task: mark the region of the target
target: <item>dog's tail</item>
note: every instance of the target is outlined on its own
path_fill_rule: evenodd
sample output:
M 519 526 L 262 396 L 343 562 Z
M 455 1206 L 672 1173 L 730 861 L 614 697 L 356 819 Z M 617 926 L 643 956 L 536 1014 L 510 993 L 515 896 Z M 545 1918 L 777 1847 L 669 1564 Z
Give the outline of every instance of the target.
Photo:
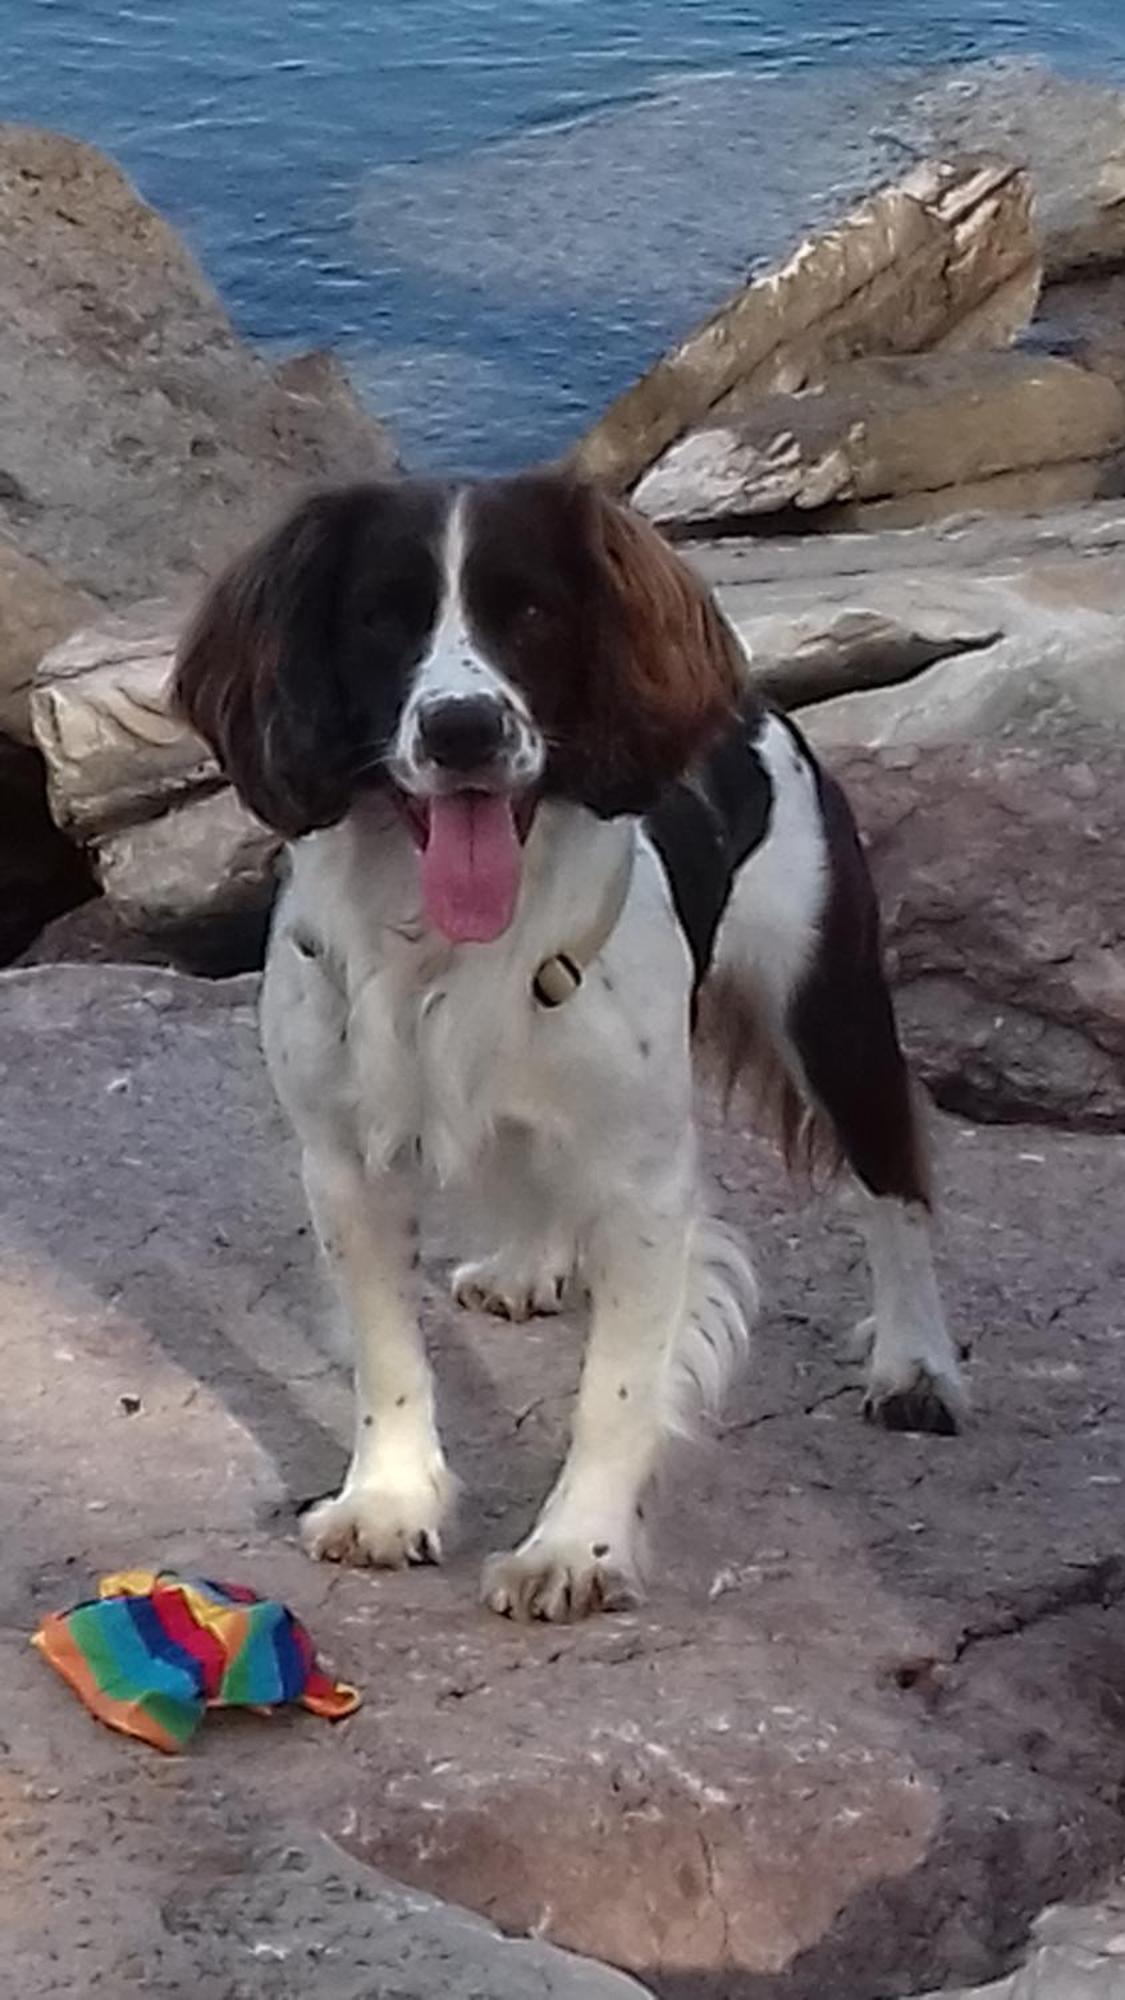
M 695 1225 L 683 1329 L 670 1359 L 666 1419 L 669 1430 L 680 1435 L 697 1435 L 700 1419 L 717 1416 L 728 1381 L 746 1357 L 759 1302 L 759 1288 L 745 1248 L 735 1232 L 712 1218 L 703 1218 Z

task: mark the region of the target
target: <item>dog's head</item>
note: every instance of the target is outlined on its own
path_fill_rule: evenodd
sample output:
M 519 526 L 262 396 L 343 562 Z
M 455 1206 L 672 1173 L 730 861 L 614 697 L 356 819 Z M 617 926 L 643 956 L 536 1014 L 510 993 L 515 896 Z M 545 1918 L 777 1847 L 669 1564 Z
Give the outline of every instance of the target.
M 740 672 L 738 647 L 705 588 L 649 525 L 588 486 L 556 473 L 452 487 L 416 482 L 356 487 L 312 498 L 225 574 L 209 593 L 181 649 L 175 684 L 178 707 L 212 748 L 244 801 L 268 824 L 291 837 L 340 821 L 363 788 L 387 788 L 420 846 L 424 897 L 437 927 L 460 940 L 497 936 L 510 921 L 519 879 L 519 847 L 541 797 L 570 799 L 605 817 L 644 811 L 689 764 L 733 711 Z

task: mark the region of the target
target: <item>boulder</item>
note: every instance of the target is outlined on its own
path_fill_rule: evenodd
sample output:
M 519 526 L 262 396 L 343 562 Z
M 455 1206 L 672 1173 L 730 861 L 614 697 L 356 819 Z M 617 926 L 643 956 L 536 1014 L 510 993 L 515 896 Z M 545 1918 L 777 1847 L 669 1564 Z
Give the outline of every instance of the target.
M 916 1069 L 941 1104 L 973 1116 L 1125 1131 L 1125 885 L 1119 860 L 1125 843 L 1125 736 L 1090 727 L 1048 737 L 835 752 L 832 760 L 856 808 L 881 898 L 888 960 L 904 1037 Z
M 130 930 L 164 941 L 171 953 L 185 961 L 228 971 L 260 964 L 282 840 L 253 817 L 227 786 L 193 798 L 172 811 L 111 833 L 94 843 L 95 870 L 100 885 L 118 919 Z
M 1125 258 L 1125 93 L 1110 86 L 1052 71 L 1033 61 L 1010 60 L 969 66 L 912 91 L 902 114 L 890 108 L 886 128 L 903 141 L 929 150 L 993 148 L 1029 167 L 1035 187 L 1036 211 L 1048 281 L 1120 265 Z
M 97 600 L 57 575 L 46 563 L 24 553 L 0 534 L 0 735 L 27 745 L 32 739 L 29 709 L 30 689 L 38 663 L 57 642 L 98 612 Z M 4 505 L 0 488 L 0 510 Z
M 132 934 L 195 969 L 229 973 L 260 963 L 281 841 L 246 810 L 225 783 L 209 751 L 169 709 L 168 694 L 182 612 L 158 599 L 83 629 L 54 649 L 41 663 L 31 705 L 36 738 L 46 765 L 55 822 L 85 847 L 112 915 L 113 935 Z M 82 945 L 89 928 L 64 930 L 61 942 Z M 90 940 L 93 956 L 103 956 L 97 931 Z
M 21 1995 L 150 1992 L 436 1996 L 460 1993 L 567 1995 L 593 1967 L 543 1967 L 546 1944 L 614 1961 L 668 2000 L 858 2000 L 986 1979 L 1010 1968 L 1044 1902 L 1081 1895 L 1121 1859 L 1123 1565 L 1121 1559 L 1120 1142 L 1113 1137 L 938 1122 L 944 1278 L 955 1328 L 972 1345 L 976 1424 L 956 1440 L 886 1435 L 863 1424 L 849 1330 L 866 1305 L 854 1219 L 829 1199 L 799 1199 L 762 1146 L 706 1114 L 712 1198 L 757 1248 L 766 1299 L 754 1360 L 716 1435 L 671 1457 L 654 1503 L 651 1596 L 637 1611 L 558 1629 L 512 1627 L 477 1607 L 480 1559 L 524 1532 L 556 1462 L 580 1355 L 580 1327 L 570 1318 L 512 1327 L 452 1309 L 445 1264 L 464 1243 L 450 1218 L 429 1217 L 421 1299 L 453 1461 L 466 1486 L 458 1541 L 445 1568 L 379 1575 L 311 1564 L 296 1545 L 293 1507 L 338 1479 L 351 1433 L 350 1385 L 313 1336 L 323 1306 L 293 1146 L 272 1102 L 256 1043 L 254 980 L 206 984 L 148 968 L 51 966 L 0 975 L 0 1507 L 14 1528 L 0 1546 L 5 1762 L 0 1798 L 5 1965 Z M 186 1758 L 164 1761 L 99 1729 L 26 1643 L 41 1614 L 87 1595 L 99 1573 L 151 1561 L 232 1578 L 293 1605 L 333 1668 L 361 1686 L 363 1707 L 335 1728 L 310 1716 L 208 1718 Z M 488 1918 L 486 1934 L 431 1903 L 435 1896 Z
M 52 807 L 58 824 L 81 841 L 159 814 L 177 800 L 202 788 L 213 793 L 223 782 L 211 754 L 169 710 L 168 693 L 182 614 L 159 599 L 79 630 L 41 659 L 31 702 L 33 729 L 47 766 Z
M 1125 1882 L 1118 1878 L 1095 1901 L 1079 1904 L 1057 1904 L 1044 1911 L 1033 1924 L 1031 1946 L 1022 1964 L 1009 1975 L 984 1987 L 948 1989 L 943 1993 L 924 1996 L 924 2000 L 1118 2000 L 1125 1987 Z
M 321 481 L 388 473 L 396 462 L 385 432 L 362 410 L 338 365 L 327 355 L 300 355 L 273 369 L 238 338 L 218 300 L 176 233 L 140 199 L 120 170 L 91 146 L 47 132 L 0 124 L 0 430 L 0 735 L 25 744 L 32 740 L 28 703 L 31 678 L 42 656 L 112 605 L 128 605 L 157 591 L 185 592 L 292 496 Z M 144 641 L 117 661 L 113 688 L 83 708 L 84 742 L 61 683 L 82 670 L 77 655 L 56 661 L 60 685 L 38 727 L 55 741 L 51 794 L 61 824 L 81 838 L 113 811 L 128 822 L 194 777 L 175 765 L 188 746 L 179 732 L 160 748 L 161 719 L 146 703 Z M 0 814 L 23 859 L 5 878 L 9 915 L 0 938 L 0 957 L 22 948 L 38 929 L 93 885 L 80 858 L 66 860 L 42 811 L 42 782 L 28 783 L 25 761 L 6 759 L 0 772 Z M 94 800 L 55 782 L 55 763 L 81 767 L 85 784 L 95 788 L 123 766 L 115 747 L 132 732 L 146 745 L 133 773 L 160 768 L 159 797 Z M 186 750 L 203 773 L 198 745 Z
M 1026 508 L 1026 476 L 1038 476 L 1042 495 L 1044 473 L 1062 474 L 1061 497 L 1075 499 L 1118 491 L 1125 479 L 1125 393 L 1111 378 L 1055 357 L 1020 353 L 977 355 L 939 354 L 867 358 L 832 370 L 817 388 L 789 394 L 749 395 L 741 386 L 713 407 L 704 426 L 673 444 L 642 478 L 633 493 L 634 504 L 664 527 L 696 529 L 707 522 L 734 523 L 776 513 L 822 513 L 831 526 L 863 521 L 871 504 L 896 500 L 895 525 L 909 525 L 911 504 L 922 518 L 931 508 L 949 515 L 989 503 Z
M 0 330 L 0 411 L 3 433 L 0 516 L 18 549 L 53 566 L 74 585 L 111 604 L 126 604 L 206 573 L 262 519 L 311 482 L 387 472 L 395 461 L 385 433 L 361 408 L 336 364 L 322 356 L 271 367 L 237 337 L 219 301 L 175 231 L 141 200 L 121 171 L 94 147 L 49 132 L 0 125 L 0 288 L 6 304 Z
M 918 166 L 901 184 L 876 195 L 831 230 L 807 240 L 781 268 L 752 280 L 616 401 L 574 449 L 576 467 L 619 491 L 631 487 L 667 447 L 697 425 L 736 387 L 748 397 L 814 386 L 833 365 L 857 355 L 1003 347 L 1026 325 L 1038 292 L 1041 268 L 1031 219 L 1031 185 L 1023 171 L 993 158 L 964 159 Z

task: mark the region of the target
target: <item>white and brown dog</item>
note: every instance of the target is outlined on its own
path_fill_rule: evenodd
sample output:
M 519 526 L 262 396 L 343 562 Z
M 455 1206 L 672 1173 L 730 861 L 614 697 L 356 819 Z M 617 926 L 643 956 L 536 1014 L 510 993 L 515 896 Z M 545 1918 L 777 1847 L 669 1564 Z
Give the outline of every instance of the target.
M 631 1600 L 640 1588 L 642 1498 L 663 1438 L 691 1390 L 713 1401 L 743 1345 L 755 1288 L 742 1252 L 705 1214 L 693 1117 L 693 1030 L 769 1080 L 791 1142 L 826 1135 L 863 1186 L 875 1297 L 867 1410 L 892 1427 L 955 1430 L 965 1399 L 932 1268 L 925 1159 L 881 965 L 876 905 L 849 808 L 796 729 L 749 694 L 740 646 L 696 576 L 648 525 L 577 480 L 546 473 L 490 483 L 369 485 L 315 497 L 216 584 L 181 651 L 177 698 L 251 809 L 293 842 L 264 975 L 264 1040 L 273 1082 L 301 1143 L 308 1201 L 354 1333 L 358 1408 L 354 1451 L 343 1489 L 305 1516 L 305 1543 L 315 1555 L 375 1565 L 437 1560 L 455 1486 L 435 1423 L 432 1381 L 413 1298 L 420 1182 L 467 1188 L 489 1232 L 477 1258 L 454 1274 L 456 1298 L 515 1317 L 554 1309 L 575 1284 L 590 1298 L 591 1325 L 568 1457 L 534 1527 L 520 1546 L 485 1563 L 484 1600 L 500 1613 L 556 1619 Z

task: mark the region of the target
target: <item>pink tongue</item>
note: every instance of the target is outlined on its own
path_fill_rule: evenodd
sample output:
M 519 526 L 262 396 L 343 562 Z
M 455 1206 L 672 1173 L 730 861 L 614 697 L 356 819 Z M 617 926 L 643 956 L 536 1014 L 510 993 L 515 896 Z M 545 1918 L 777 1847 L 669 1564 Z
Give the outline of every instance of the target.
M 431 798 L 428 839 L 421 860 L 421 881 L 426 912 L 435 927 L 454 943 L 485 942 L 498 937 L 512 921 L 519 885 L 522 855 L 509 800 L 499 796 L 469 791 Z

